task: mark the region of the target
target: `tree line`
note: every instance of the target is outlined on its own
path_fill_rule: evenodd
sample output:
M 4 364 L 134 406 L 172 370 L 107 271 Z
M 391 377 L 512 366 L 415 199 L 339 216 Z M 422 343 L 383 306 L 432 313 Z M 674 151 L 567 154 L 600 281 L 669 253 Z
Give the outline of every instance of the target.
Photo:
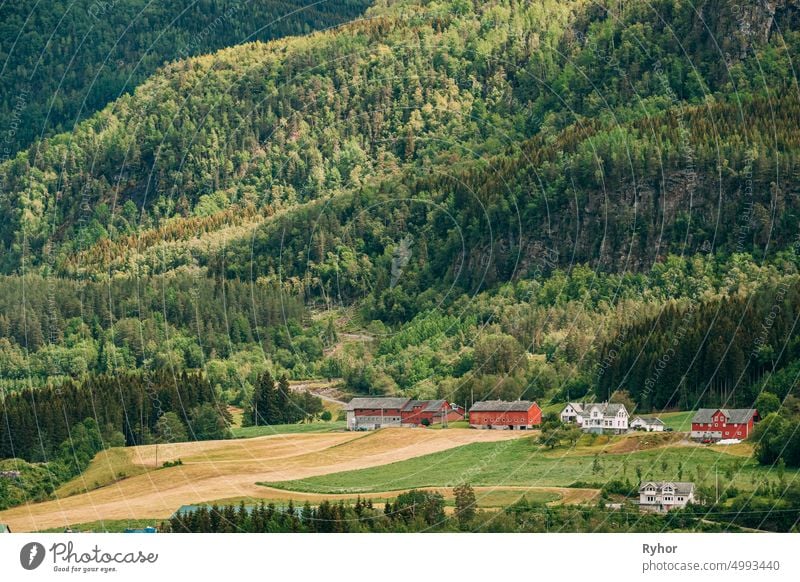
M 285 375 L 276 384 L 270 371 L 261 374 L 254 388 L 252 398 L 245 409 L 243 420 L 243 426 L 258 426 L 295 423 L 304 420 L 313 419 L 324 410 L 322 400 L 307 391 L 293 392 Z
M 80 382 L 70 380 L 57 387 L 24 390 L 5 395 L 0 404 L 0 412 L 4 420 L 0 433 L 0 458 L 20 458 L 32 462 L 45 462 L 55 456 L 61 443 L 69 441 L 72 427 L 86 419 L 93 419 L 106 440 L 115 442 L 117 446 L 146 444 L 154 441 L 154 434 L 170 439 L 164 428 L 159 429 L 159 421 L 165 414 L 174 413 L 191 440 L 226 438 L 231 419 L 226 407 L 218 401 L 214 389 L 201 374 L 184 372 L 174 375 L 164 372 L 148 374 L 121 373 L 110 375 L 93 375 Z
M 724 531 L 732 525 L 704 520 L 700 513 L 672 512 L 667 515 L 610 510 L 600 506 L 552 506 L 528 501 L 524 498 L 502 510 L 477 510 L 473 498 L 463 493 L 472 488 L 463 486 L 461 501 L 453 515 L 445 515 L 442 494 L 424 490 L 414 490 L 401 494 L 393 501 L 384 503 L 382 509 L 371 500 L 358 498 L 355 503 L 342 501 L 336 502 L 325 500 L 313 507 L 309 502 L 298 508 L 291 501 L 284 507 L 263 503 L 248 507 L 244 505 L 203 506 L 174 515 L 161 526 L 162 531 L 181 533 L 260 533 L 453 532 L 462 531 L 485 532 L 632 532 L 695 531 Z

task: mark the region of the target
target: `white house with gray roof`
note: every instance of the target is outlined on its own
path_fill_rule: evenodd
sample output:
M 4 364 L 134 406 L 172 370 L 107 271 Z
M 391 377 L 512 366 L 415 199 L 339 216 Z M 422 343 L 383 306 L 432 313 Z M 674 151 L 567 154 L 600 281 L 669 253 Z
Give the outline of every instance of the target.
M 590 403 L 570 402 L 563 410 L 560 416 L 563 423 L 574 423 L 581 427 L 583 431 L 596 433 L 611 432 L 617 434 L 627 432 L 629 427 L 629 414 L 625 406 L 620 403 Z
M 654 417 L 637 417 L 632 421 L 630 423 L 630 428 L 642 430 L 649 432 L 662 432 L 665 428 L 665 424 L 660 418 Z
M 695 501 L 694 492 L 694 484 L 690 482 L 652 481 L 640 483 L 639 492 L 639 506 L 641 510 L 659 512 L 666 512 L 673 509 L 685 507 L 689 503 Z

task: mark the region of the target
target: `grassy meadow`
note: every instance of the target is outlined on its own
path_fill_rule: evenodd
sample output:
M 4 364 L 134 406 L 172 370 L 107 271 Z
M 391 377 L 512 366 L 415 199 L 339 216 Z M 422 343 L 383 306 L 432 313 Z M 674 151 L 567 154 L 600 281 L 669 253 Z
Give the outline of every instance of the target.
M 531 438 L 493 443 L 475 443 L 428 455 L 386 465 L 289 481 L 262 483 L 271 487 L 297 491 L 320 493 L 368 493 L 420 487 L 452 486 L 466 481 L 475 486 L 493 486 L 568 487 L 576 483 L 599 485 L 614 479 L 629 479 L 633 484 L 639 481 L 639 471 L 643 479 L 686 480 L 712 486 L 717 470 L 721 482 L 745 490 L 751 490 L 764 479 L 778 479 L 777 471 L 759 465 L 739 449 L 728 451 L 723 447 L 709 447 L 665 441 L 662 447 L 653 435 L 632 435 L 587 443 L 579 441 L 575 448 L 561 447 L 552 450 L 544 449 Z M 787 478 L 792 479 L 797 471 L 786 470 Z

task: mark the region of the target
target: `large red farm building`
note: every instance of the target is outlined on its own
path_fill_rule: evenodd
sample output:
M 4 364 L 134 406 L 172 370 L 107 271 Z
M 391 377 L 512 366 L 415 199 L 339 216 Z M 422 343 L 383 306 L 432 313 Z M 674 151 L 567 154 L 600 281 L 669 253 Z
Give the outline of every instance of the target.
M 726 439 L 746 439 L 751 434 L 754 423 L 758 418 L 758 412 L 754 409 L 699 409 L 692 420 L 691 438 L 704 441 L 714 441 Z
M 536 402 L 518 400 L 518 401 L 507 401 L 496 400 L 475 402 L 469 411 L 469 423 L 471 427 L 482 429 L 497 429 L 524 430 L 531 429 L 541 424 L 542 411 Z
M 346 406 L 347 426 L 349 430 L 368 430 L 392 426 L 404 426 L 409 427 L 435 425 L 445 425 L 449 422 L 463 419 L 463 413 L 454 405 L 449 404 L 446 400 L 412 400 L 408 398 L 399 398 L 382 397 L 378 398 L 355 398 Z

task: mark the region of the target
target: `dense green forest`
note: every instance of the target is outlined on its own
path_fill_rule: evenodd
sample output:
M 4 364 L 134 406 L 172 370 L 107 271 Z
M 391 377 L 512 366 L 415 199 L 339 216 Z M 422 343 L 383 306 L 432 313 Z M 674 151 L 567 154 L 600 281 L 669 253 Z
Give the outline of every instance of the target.
M 788 323 L 769 328 L 765 344 L 753 349 L 752 327 L 769 311 L 770 286 L 796 285 L 798 89 L 786 72 L 797 53 L 796 9 L 779 1 L 774 14 L 721 1 L 695 8 L 670 0 L 654 3 L 498 2 L 377 2 L 364 19 L 325 33 L 229 48 L 214 55 L 176 61 L 69 133 L 50 138 L 0 165 L 5 220 L 0 227 L 5 292 L 2 377 L 44 379 L 105 372 L 112 357 L 124 368 L 206 368 L 229 400 L 245 403 L 259 374 L 342 377 L 352 391 L 464 395 L 496 393 L 534 397 L 629 391 L 643 409 L 750 400 L 769 367 L 770 377 L 796 358 Z M 391 340 L 361 343 L 330 354 L 330 321 L 302 315 L 304 302 L 313 312 L 354 309 L 353 322 Z M 691 334 L 653 394 L 639 386 L 699 293 Z M 727 346 L 698 337 L 713 318 L 718 330 L 737 324 L 745 310 L 748 317 L 722 367 L 711 364 Z M 63 284 L 73 294 L 72 308 L 48 299 L 47 288 Z M 626 354 L 598 377 L 595 369 L 620 342 Z M 76 317 L 75 293 L 88 293 L 90 309 Z M 237 378 L 229 366 L 261 359 Z M 18 310 L 21 288 L 38 304 Z M 683 365 L 702 346 L 704 360 Z M 641 342 L 650 348 L 648 358 L 636 358 Z M 251 284 L 261 295 L 247 307 Z M 39 281 L 24 286 L 22 273 Z
M 330 28 L 359 16 L 369 3 L 363 0 L 314 1 L 310 0 L 163 0 L 156 2 L 141 0 L 117 0 L 110 2 L 91 0 L 51 0 L 46 2 L 3 2 L 0 6 L 0 126 L 3 137 L 0 159 L 5 159 L 32 144 L 36 139 L 72 129 L 78 123 L 122 95 L 130 92 L 164 63 L 253 40 L 266 40 Z
M 94 98 L 96 113 L 67 132 L 43 138 L 0 163 L 0 381 L 5 400 L 18 408 L 59 386 L 103 386 L 110 374 L 125 373 L 132 399 L 153 374 L 190 372 L 209 391 L 203 402 L 241 404 L 246 424 L 296 422 L 317 403 L 291 401 L 289 379 L 329 378 L 346 392 L 447 398 L 461 404 L 484 398 L 532 398 L 549 404 L 577 398 L 629 397 L 638 411 L 752 405 L 765 394 L 783 404 L 799 396 L 800 345 L 795 318 L 800 311 L 800 91 L 791 72 L 800 52 L 797 3 L 783 0 L 765 5 L 713 0 L 698 6 L 676 0 L 535 0 L 377 0 L 362 19 L 304 36 L 250 43 L 167 63 L 130 92 L 107 104 Z M 347 3 L 340 14 L 325 2 L 297 16 L 312 29 L 353 16 L 364 4 Z M 139 429 L 110 416 L 129 444 L 143 442 L 140 433 L 155 430 L 158 414 Z M 237 12 L 242 21 L 208 44 L 244 41 L 253 17 Z M 784 437 L 797 421 L 776 411 L 769 427 Z M 46 451 L 60 446 L 63 431 L 86 418 L 83 408 L 51 437 Z M 767 446 L 757 453 L 765 463 L 796 461 Z M 175 412 L 189 429 L 193 418 L 186 408 Z M 261 4 L 269 15 L 288 4 Z M 191 22 L 208 25 L 213 10 Z M 121 44 L 119 59 L 135 63 Z M 119 93 L 113 78 L 103 88 Z
M 515 2 L 508 0 L 471 5 L 403 2 L 375 6 L 365 20 L 325 33 L 266 44 L 254 43 L 170 65 L 67 135 L 51 138 L 3 165 L 0 174 L 7 195 L 0 202 L 9 217 L 0 230 L 7 271 L 39 265 L 72 273 L 107 267 L 106 239 L 119 243 L 132 233 L 166 228 L 166 220 L 236 212 L 314 214 L 314 208 L 293 210 L 300 203 L 333 197 L 334 208 L 368 222 L 361 244 L 340 239 L 354 226 L 325 216 L 312 241 L 292 240 L 289 244 L 310 246 L 303 264 L 286 266 L 290 278 L 307 274 L 323 286 L 341 254 L 360 265 L 384 253 L 391 231 L 378 237 L 369 223 L 391 220 L 442 249 L 428 267 L 431 276 L 455 279 L 453 261 L 465 263 L 457 284 L 466 290 L 508 278 L 548 249 L 563 261 L 591 261 L 601 268 L 640 269 L 674 249 L 692 252 L 709 243 L 715 251 L 758 251 L 768 238 L 785 247 L 797 219 L 791 183 L 776 178 L 796 175 L 798 95 L 785 73 L 795 55 L 794 12 L 786 7 L 766 40 L 730 34 L 732 57 L 724 73 L 706 63 L 720 63 L 693 8 L 670 0 L 656 5 L 633 1 L 603 9 L 586 7 L 583 2 Z M 114 270 L 157 269 L 197 259 L 198 250 L 163 245 L 155 256 L 138 257 Z M 274 268 L 275 221 L 269 220 L 257 235 L 253 272 L 269 274 Z M 719 224 L 734 224 L 745 212 L 753 214 L 745 230 L 726 229 L 715 239 Z M 233 274 L 249 273 L 248 254 L 234 250 Z M 344 280 L 345 293 L 369 282 Z M 721 24 L 736 17 L 723 11 L 713 15 Z M 112 247 L 115 259 L 134 243 Z M 181 225 L 174 225 L 168 236 L 180 237 Z M 663 13 L 670 12 L 670 27 L 663 27 Z M 769 229 L 776 206 L 783 210 Z M 764 15 L 753 13 L 754 28 Z
M 0 386 L 12 389 L 17 386 L 40 386 L 87 375 L 132 370 L 150 372 L 162 370 L 174 372 L 202 368 L 215 386 L 235 400 L 245 388 L 251 387 L 264 369 L 305 378 L 317 368 L 325 345 L 324 325 L 307 320 L 301 298 L 280 292 L 271 284 L 215 280 L 186 271 L 151 277 L 114 279 L 106 283 L 44 278 L 37 275 L 0 277 Z
M 187 426 L 193 440 L 224 438 L 230 420 L 226 408 L 217 403 L 213 388 L 206 379 L 198 375 L 159 373 L 145 376 L 125 374 L 95 376 L 81 383 L 68 382 L 57 388 L 19 391 L 8 396 L 0 403 L 5 425 L 0 435 L 0 455 L 4 458 L 23 458 L 30 461 L 45 461 L 52 457 L 56 448 L 69 438 L 71 427 L 87 418 L 95 420 L 107 440 L 119 440 L 128 445 L 152 443 L 159 418 L 168 413 L 177 414 L 182 423 Z M 121 433 L 122 439 L 114 438 L 115 433 Z

